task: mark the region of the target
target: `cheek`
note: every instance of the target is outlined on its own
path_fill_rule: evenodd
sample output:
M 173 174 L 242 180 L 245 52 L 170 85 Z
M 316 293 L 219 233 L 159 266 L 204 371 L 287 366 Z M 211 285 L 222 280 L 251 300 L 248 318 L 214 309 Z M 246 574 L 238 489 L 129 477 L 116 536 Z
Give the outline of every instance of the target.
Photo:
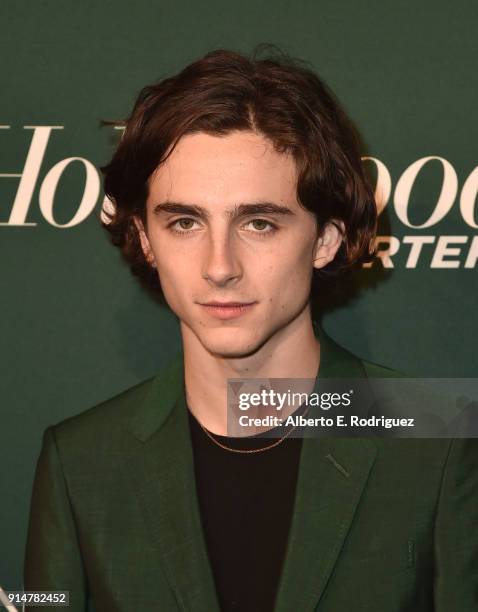
M 279 265 L 276 260 L 269 265 L 261 267 L 258 271 L 258 285 L 260 290 L 267 295 L 268 294 L 269 301 L 281 304 L 290 304 L 303 301 L 309 294 L 312 277 L 312 266 L 310 260 L 310 255 L 301 255 L 287 260 L 282 259 Z
M 282 294 L 283 296 L 282 301 L 289 304 L 296 303 L 303 303 L 304 299 L 308 298 L 310 292 L 310 288 L 312 277 L 312 273 L 305 268 L 297 268 L 291 270 L 284 286 Z
M 192 263 L 195 259 L 191 257 L 191 253 L 182 248 L 177 248 L 166 239 L 161 237 L 157 237 L 152 246 L 156 261 L 159 275 L 166 281 L 183 278 L 188 272 L 192 274 Z
M 155 249 L 155 255 L 160 283 L 167 302 L 171 305 L 176 304 L 181 300 L 181 296 L 194 284 L 194 275 L 191 263 L 186 254 L 176 255 L 172 252 L 164 253 L 159 249 Z
M 274 262 L 271 261 L 271 267 L 283 278 L 289 283 L 300 283 L 312 273 L 312 266 L 311 247 L 304 244 L 298 250 L 298 240 L 290 244 L 285 245 L 279 256 L 276 256 Z

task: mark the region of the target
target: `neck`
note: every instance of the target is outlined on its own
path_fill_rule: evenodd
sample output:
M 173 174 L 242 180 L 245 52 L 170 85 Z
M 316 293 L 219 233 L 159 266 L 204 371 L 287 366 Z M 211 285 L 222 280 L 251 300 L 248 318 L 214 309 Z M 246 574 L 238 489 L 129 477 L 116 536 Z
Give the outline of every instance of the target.
M 181 331 L 184 355 L 184 375 L 187 404 L 192 413 L 201 424 L 210 431 L 219 435 L 227 435 L 227 378 L 316 378 L 320 360 L 320 345 L 315 335 L 309 305 L 298 317 L 281 329 L 277 331 L 256 351 L 244 357 L 226 357 L 209 351 L 200 341 L 196 334 L 187 326 L 181 323 Z

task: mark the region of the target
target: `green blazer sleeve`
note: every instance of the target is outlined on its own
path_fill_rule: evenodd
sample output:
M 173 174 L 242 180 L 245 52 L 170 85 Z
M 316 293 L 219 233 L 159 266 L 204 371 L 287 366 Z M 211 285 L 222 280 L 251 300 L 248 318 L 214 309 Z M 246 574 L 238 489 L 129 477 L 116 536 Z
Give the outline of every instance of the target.
M 24 568 L 24 591 L 49 590 L 62 590 L 69 591 L 71 612 L 83 612 L 86 608 L 86 578 L 79 549 L 74 519 L 55 439 L 53 427 L 49 427 L 44 432 L 42 446 L 36 469 L 31 502 Z M 50 609 L 54 612 L 59 611 L 58 607 L 41 607 L 45 612 Z
M 469 611 L 478 610 L 478 439 L 455 439 L 451 442 L 448 456 L 443 475 L 442 486 L 438 504 L 435 527 L 435 556 L 436 562 L 434 591 L 436 612 L 448 612 L 452 610 Z

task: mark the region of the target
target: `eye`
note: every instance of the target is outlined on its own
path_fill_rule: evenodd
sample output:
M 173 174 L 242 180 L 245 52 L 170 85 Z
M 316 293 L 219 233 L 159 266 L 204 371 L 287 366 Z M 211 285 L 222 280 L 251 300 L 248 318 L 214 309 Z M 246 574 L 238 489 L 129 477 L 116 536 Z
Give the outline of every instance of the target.
M 192 230 L 193 224 L 197 222 L 191 218 L 180 218 L 170 223 L 167 227 L 169 228 L 174 232 L 179 234 L 183 234 L 187 233 Z
M 272 233 L 277 230 L 277 226 L 267 220 L 258 218 L 250 221 L 245 225 L 254 225 L 254 233 L 267 234 Z
M 187 234 L 195 231 L 194 224 L 198 223 L 194 218 L 184 217 L 175 220 L 168 224 L 168 229 L 177 234 Z M 264 235 L 273 233 L 278 229 L 276 225 L 265 219 L 256 218 L 246 223 L 244 227 L 251 226 L 253 227 L 252 232 L 258 235 Z

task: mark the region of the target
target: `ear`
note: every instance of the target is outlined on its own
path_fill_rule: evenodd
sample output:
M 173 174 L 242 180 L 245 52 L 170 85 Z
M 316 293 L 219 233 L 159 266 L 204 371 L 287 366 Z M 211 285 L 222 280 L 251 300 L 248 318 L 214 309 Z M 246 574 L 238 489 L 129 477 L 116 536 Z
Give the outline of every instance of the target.
M 156 268 L 156 264 L 153 252 L 152 251 L 151 246 L 142 222 L 137 216 L 133 216 L 133 220 L 136 226 L 139 236 L 142 250 L 145 257 L 149 265 Z
M 342 221 L 335 221 L 335 223 L 329 222 L 324 226 L 317 240 L 314 255 L 313 266 L 318 269 L 324 267 L 333 260 L 343 240 L 345 232 L 345 227 Z

